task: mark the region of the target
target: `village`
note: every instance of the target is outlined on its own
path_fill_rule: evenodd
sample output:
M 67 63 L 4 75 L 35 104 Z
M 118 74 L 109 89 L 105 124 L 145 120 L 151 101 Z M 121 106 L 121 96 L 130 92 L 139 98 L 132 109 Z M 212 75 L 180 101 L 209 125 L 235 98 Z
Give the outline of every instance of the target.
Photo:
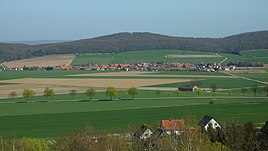
M 107 64 L 101 65 L 95 64 L 79 66 L 70 66 L 64 65 L 52 67 L 48 66 L 49 67 L 44 67 L 34 66 L 30 67 L 26 66 L 20 67 L 15 67 L 11 68 L 7 67 L 3 64 L 1 64 L 2 68 L 2 70 L 10 71 L 37 70 L 77 70 L 98 71 L 193 71 L 212 72 L 216 72 L 222 70 L 228 71 L 229 70 L 235 70 L 237 66 L 231 65 L 233 66 L 223 66 L 217 63 L 210 63 L 206 64 L 202 63 L 200 64 L 180 63 L 176 62 L 168 63 L 158 62 L 156 63 L 147 63 L 127 64 Z

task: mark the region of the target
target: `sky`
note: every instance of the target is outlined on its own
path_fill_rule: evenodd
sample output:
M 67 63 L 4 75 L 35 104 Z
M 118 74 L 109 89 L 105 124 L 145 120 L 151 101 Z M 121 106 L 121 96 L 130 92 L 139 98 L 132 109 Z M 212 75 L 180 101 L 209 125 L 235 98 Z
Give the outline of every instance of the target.
M 224 37 L 245 32 L 249 32 L 263 30 L 268 30 L 268 0 L 0 0 L 0 41 L 16 41 L 39 40 L 75 40 L 89 38 L 116 33 L 121 32 L 149 32 L 163 34 L 172 36 L 193 37 L 209 37 L 213 38 Z

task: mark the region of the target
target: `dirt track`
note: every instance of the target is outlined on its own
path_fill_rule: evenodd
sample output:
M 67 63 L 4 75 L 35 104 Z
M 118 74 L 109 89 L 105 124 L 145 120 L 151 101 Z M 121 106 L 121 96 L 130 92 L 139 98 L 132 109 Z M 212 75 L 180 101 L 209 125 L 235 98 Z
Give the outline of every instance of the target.
M 194 55 L 186 55 L 172 54 L 168 54 L 167 57 L 170 58 L 212 58 L 223 57 L 220 55 L 196 55 L 198 54 Z

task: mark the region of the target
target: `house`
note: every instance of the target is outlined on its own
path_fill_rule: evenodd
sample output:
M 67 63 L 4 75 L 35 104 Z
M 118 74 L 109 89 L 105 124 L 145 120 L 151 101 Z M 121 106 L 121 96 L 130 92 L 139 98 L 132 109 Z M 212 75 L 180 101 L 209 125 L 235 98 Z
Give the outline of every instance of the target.
M 166 134 L 169 135 L 173 134 L 180 135 L 184 129 L 185 128 L 184 125 L 184 120 L 182 119 L 178 119 L 180 120 L 162 120 L 160 125 L 160 129 L 162 132 L 162 134 Z
M 145 141 L 149 139 L 152 135 L 153 133 L 151 129 L 144 124 L 142 124 L 140 128 L 133 134 L 133 137 L 137 140 L 141 141 Z
M 198 87 L 197 86 L 185 85 L 186 86 L 182 86 L 178 87 L 178 90 L 183 91 L 190 91 L 194 92 L 198 90 Z
M 199 121 L 198 125 L 199 125 L 207 131 L 210 125 L 215 131 L 217 128 L 221 128 L 220 124 L 212 117 L 207 115 L 206 115 Z

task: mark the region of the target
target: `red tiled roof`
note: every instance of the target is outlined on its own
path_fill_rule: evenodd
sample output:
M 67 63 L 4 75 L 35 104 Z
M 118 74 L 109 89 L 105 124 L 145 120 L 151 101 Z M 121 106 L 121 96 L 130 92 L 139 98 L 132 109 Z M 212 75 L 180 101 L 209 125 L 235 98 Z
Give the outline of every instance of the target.
M 182 119 L 178 120 L 163 120 L 161 121 L 161 125 L 164 131 L 165 130 L 179 130 L 184 129 L 184 120 Z

